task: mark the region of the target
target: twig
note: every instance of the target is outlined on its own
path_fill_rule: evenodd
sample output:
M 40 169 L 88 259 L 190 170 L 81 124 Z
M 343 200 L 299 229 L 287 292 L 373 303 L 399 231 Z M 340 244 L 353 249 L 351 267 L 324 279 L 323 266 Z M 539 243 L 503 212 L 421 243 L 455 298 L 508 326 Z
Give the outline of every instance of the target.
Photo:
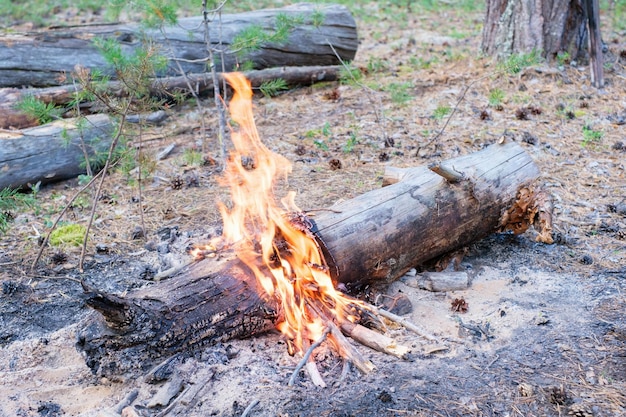
M 397 344 L 393 339 L 355 323 L 347 322 L 341 324 L 341 330 L 353 339 L 361 344 L 377 351 L 391 355 L 401 359 L 407 359 L 410 349 L 405 346 Z
M 111 143 L 105 164 L 101 171 L 102 174 L 93 200 L 93 204 L 88 223 L 86 228 L 80 255 L 78 268 L 81 273 L 84 269 L 84 261 L 89 233 L 94 221 L 96 209 L 98 204 L 99 198 L 101 194 L 103 185 L 108 171 L 112 163 L 112 159 L 113 153 L 122 135 L 125 118 L 129 112 L 132 104 L 132 100 L 128 100 L 124 109 L 121 113 L 121 117 L 119 127 L 117 132 Z
M 351 361 L 362 373 L 368 373 L 376 368 L 374 364 L 364 358 L 359 352 L 346 338 L 341 331 L 333 322 L 329 322 L 327 325 L 331 330 L 331 334 L 335 342 L 337 348 L 342 356 Z
M 308 348 L 303 357 L 297 365 L 288 383 L 288 386 L 293 386 L 297 377 L 298 373 L 306 363 L 312 353 L 314 349 L 321 345 L 331 331 L 330 327 L 326 327 L 321 337 Z
M 43 241 L 38 252 L 36 257 L 32 263 L 30 268 L 31 272 L 33 271 L 40 259 L 49 241 L 50 236 L 55 229 L 58 224 L 65 214 L 69 209 L 74 201 L 78 198 L 78 196 L 88 188 L 103 174 L 104 170 L 100 170 L 97 174 L 93 176 L 89 183 L 84 186 L 70 199 L 66 205 L 59 214 Z
M 326 388 L 327 386 L 318 370 L 317 366 L 315 362 L 311 356 L 306 363 L 306 369 L 314 385 L 322 388 Z
M 139 392 L 137 389 L 133 389 L 114 407 L 114 411 L 119 414 L 122 414 L 122 410 L 134 402 L 138 396 Z
M 254 407 L 259 404 L 260 401 L 258 399 L 254 399 L 248 406 L 241 415 L 241 417 L 247 417 L 251 412 Z
M 452 110 L 445 123 L 441 130 L 429 141 L 424 145 L 419 148 L 425 148 L 429 146 L 438 139 L 442 136 L 449 123 L 456 112 L 460 104 L 464 99 L 467 93 L 472 86 L 476 83 L 491 76 L 492 75 L 486 75 L 477 79 L 476 79 L 468 84 L 463 91 L 457 102 Z M 416 154 L 416 156 L 419 152 L 419 149 Z
M 435 341 L 438 339 L 436 337 L 430 334 L 413 323 L 403 318 L 385 310 L 371 306 L 370 308 L 373 308 L 376 313 L 384 317 L 401 325 L 407 329 L 413 332 L 430 341 Z
M 479 375 L 481 376 L 499 359 L 499 355 L 495 355 L 497 356 L 483 369 Z
M 351 365 L 350 361 L 344 359 L 343 366 L 339 382 L 339 384 L 345 381 L 350 371 Z

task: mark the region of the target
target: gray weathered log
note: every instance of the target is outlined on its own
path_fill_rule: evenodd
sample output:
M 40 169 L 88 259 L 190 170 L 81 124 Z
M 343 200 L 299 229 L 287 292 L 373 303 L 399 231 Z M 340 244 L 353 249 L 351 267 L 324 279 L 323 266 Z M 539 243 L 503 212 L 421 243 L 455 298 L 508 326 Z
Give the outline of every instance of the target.
M 399 278 L 408 269 L 440 255 L 487 236 L 500 228 L 504 213 L 515 203 L 519 189 L 528 186 L 537 179 L 539 172 L 529 155 L 516 143 L 493 145 L 477 153 L 453 159 L 439 164 L 464 173 L 466 179 L 452 184 L 425 167 L 409 169 L 400 182 L 362 195 L 332 207 L 333 211 L 315 217 L 314 229 L 336 281 L 350 288 L 372 283 L 385 284 Z M 149 366 L 157 357 L 183 351 L 191 354 L 200 347 L 234 337 L 247 337 L 272 327 L 272 322 L 279 313 L 274 302 L 258 295 L 259 287 L 252 272 L 231 255 L 229 260 L 205 259 L 195 263 L 175 277 L 129 293 L 123 297 L 104 294 L 91 289 L 88 303 L 101 312 L 110 325 L 106 326 L 97 315 L 92 317 L 79 337 L 79 348 L 85 352 L 87 362 L 94 370 L 104 374 L 122 372 L 132 366 Z
M 164 28 L 163 33 L 159 30 L 145 29 L 138 24 L 100 25 L 67 28 L 61 27 L 49 28 L 42 32 L 3 35 L 0 39 L 0 87 L 16 87 L 29 86 L 42 87 L 71 83 L 70 74 L 77 64 L 87 68 L 98 69 L 115 78 L 116 74 L 93 45 L 93 37 L 114 38 L 121 44 L 123 52 L 130 54 L 148 41 L 157 45 L 170 60 L 167 70 L 161 76 L 180 75 L 176 60 L 186 73 L 204 73 L 207 69 L 207 54 L 201 17 L 181 18 L 178 25 Z M 298 4 L 278 9 L 268 9 L 236 14 L 225 14 L 210 23 L 211 47 L 227 51 L 221 58 L 226 71 L 236 70 L 242 62 L 252 62 L 255 69 L 286 66 L 338 65 L 340 60 L 349 61 L 355 57 L 358 43 L 356 24 L 348 9 L 339 5 L 316 6 L 311 4 Z M 275 31 L 276 19 L 280 13 L 300 20 L 290 32 L 286 42 L 263 44 L 259 49 L 243 54 L 230 50 L 235 37 L 245 29 L 255 25 L 269 32 Z M 315 21 L 314 16 L 318 12 L 323 18 L 321 23 Z M 222 62 L 216 68 L 221 71 Z
M 463 174 L 464 180 L 451 183 L 426 167 L 413 168 L 404 174 L 400 182 L 362 195 L 332 207 L 333 211 L 324 212 L 315 218 L 318 234 L 332 263 L 331 270 L 338 281 L 348 285 L 362 285 L 373 282 L 391 282 L 414 266 L 492 233 L 499 223 L 505 209 L 511 206 L 521 186 L 531 182 L 539 175 L 538 169 L 526 152 L 516 143 L 494 144 L 480 152 L 440 163 L 440 168 Z
M 43 126 L 25 129 L 21 131 L 0 131 L 0 188 L 22 188 L 28 184 L 45 183 L 71 178 L 86 172 L 84 165 L 86 153 L 91 157 L 97 152 L 107 151 L 111 143 L 114 126 L 110 118 L 106 115 L 92 115 L 87 117 L 81 128 L 76 127 L 76 119 L 59 120 Z
M 0 129 L 31 127 L 37 125 L 37 121 L 26 115 L 15 107 L 25 96 L 32 96 L 46 103 L 52 103 L 61 107 L 66 106 L 76 98 L 76 93 L 82 90 L 81 86 L 72 84 L 60 86 L 41 88 L 20 89 L 14 88 L 0 88 Z M 264 83 L 280 79 L 284 81 L 287 88 L 292 88 L 311 85 L 318 82 L 335 81 L 339 79 L 342 65 L 328 66 L 279 67 L 247 71 L 243 73 L 251 83 L 253 88 L 257 89 Z M 203 97 L 213 93 L 214 89 L 212 77 L 206 74 L 190 74 L 185 76 L 167 77 L 154 79 L 150 88 L 150 93 L 154 96 L 163 98 L 176 93 L 191 95 L 189 89 L 190 85 L 196 95 Z M 127 94 L 119 81 L 111 81 L 101 86 L 110 96 L 123 96 Z M 95 112 L 92 108 L 93 103 L 81 103 L 81 110 L 86 113 Z M 218 80 L 223 81 L 223 75 L 219 73 Z

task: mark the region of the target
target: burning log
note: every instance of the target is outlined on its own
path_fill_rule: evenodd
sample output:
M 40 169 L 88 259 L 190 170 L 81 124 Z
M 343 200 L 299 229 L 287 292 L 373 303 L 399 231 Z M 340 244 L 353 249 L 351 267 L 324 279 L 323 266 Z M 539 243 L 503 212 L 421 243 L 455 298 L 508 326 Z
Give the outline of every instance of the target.
M 137 365 L 149 366 L 149 360 L 236 337 L 246 337 L 276 327 L 285 335 L 291 353 L 303 352 L 310 343 L 326 337 L 337 352 L 365 373 L 375 368 L 345 338 L 344 333 L 373 348 L 402 357 L 407 351 L 389 339 L 376 337 L 356 324 L 362 318 L 384 316 L 420 332 L 419 328 L 338 291 L 337 286 L 352 288 L 372 283 L 387 284 L 410 268 L 509 225 L 502 222 L 516 222 L 514 230 L 523 230 L 519 222 L 533 222 L 533 217 L 520 216 L 519 207 L 531 207 L 527 198 L 518 200 L 518 190 L 527 190 L 539 173 L 528 155 L 515 143 L 493 145 L 478 153 L 447 161 L 431 168 L 413 169 L 396 184 L 370 192 L 336 206 L 330 212 L 311 220 L 296 209 L 292 193 L 282 200 L 285 210 L 277 207 L 272 192 L 274 178 L 287 172 L 289 165 L 286 160 L 272 153 L 261 142 L 253 122 L 250 85 L 238 74 L 228 77 L 236 92 L 230 104 L 231 116 L 240 128 L 231 135 L 235 149 L 227 165 L 224 180 L 231 187 L 232 207 L 220 206 L 225 231 L 221 241 L 229 250 L 216 251 L 220 257 L 206 258 L 193 264 L 176 276 L 153 286 L 131 292 L 123 298 L 88 288 L 88 304 L 103 314 L 106 324 L 94 318 L 80 335 L 78 345 L 85 352 L 89 366 L 104 374 L 116 374 Z M 254 158 L 254 169 L 242 163 L 244 156 Z
M 408 267 L 413 267 L 499 230 L 503 226 L 499 219 L 516 201 L 517 191 L 535 180 L 539 172 L 530 157 L 515 143 L 493 145 L 477 153 L 449 160 L 443 163 L 471 174 L 472 186 L 448 183 L 426 168 L 414 168 L 397 184 L 372 191 L 333 207 L 333 212 L 315 218 L 315 230 L 323 239 L 324 247 L 339 281 L 350 288 L 365 283 L 386 283 L 401 276 Z M 78 345 L 85 353 L 89 366 L 103 374 L 115 375 L 136 367 L 146 368 L 158 358 L 235 338 L 245 338 L 273 329 L 280 313 L 275 301 L 260 295 L 262 290 L 252 271 L 231 253 L 222 252 L 217 258 L 207 258 L 193 263 L 179 274 L 148 287 L 130 292 L 123 298 L 88 289 L 88 303 L 103 315 L 105 322 L 98 316 L 92 316 L 81 333 Z M 373 217 L 369 214 L 382 211 L 383 217 Z M 364 266 L 356 265 L 360 258 Z
M 205 73 L 207 63 L 207 49 L 202 16 L 179 19 L 178 25 L 157 29 L 145 29 L 139 24 L 113 24 L 85 25 L 77 27 L 50 27 L 41 32 L 5 35 L 0 40 L 0 55 L 4 58 L 0 63 L 0 87 L 21 87 L 26 86 L 41 87 L 61 85 L 69 82 L 68 76 L 76 65 L 103 71 L 114 79 L 116 75 L 92 41 L 96 37 L 118 40 L 125 54 L 131 54 L 147 41 L 160 48 L 170 61 L 167 71 L 159 76 L 180 75 L 178 63 L 185 73 Z M 227 52 L 219 57 L 227 72 L 236 69 L 242 62 L 251 62 L 255 69 L 288 66 L 339 65 L 341 61 L 351 61 L 355 56 L 358 44 L 356 24 L 348 9 L 339 5 L 316 6 L 311 4 L 297 4 L 278 9 L 267 9 L 235 14 L 225 14 L 209 23 L 209 34 L 212 48 Z M 286 41 L 261 44 L 258 49 L 245 53 L 236 45 L 237 35 L 254 26 L 269 33 L 275 33 L 281 16 L 294 19 L 294 23 Z

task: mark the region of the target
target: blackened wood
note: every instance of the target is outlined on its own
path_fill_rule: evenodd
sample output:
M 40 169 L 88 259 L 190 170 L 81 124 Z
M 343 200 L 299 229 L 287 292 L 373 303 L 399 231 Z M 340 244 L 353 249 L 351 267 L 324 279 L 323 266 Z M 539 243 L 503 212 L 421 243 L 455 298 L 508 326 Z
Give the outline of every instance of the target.
M 113 121 L 106 115 L 92 115 L 87 117 L 79 129 L 76 124 L 76 120 L 60 120 L 43 126 L 35 127 L 13 132 L 7 131 L 0 131 L 0 188 L 22 188 L 28 184 L 45 183 L 71 178 L 85 172 L 85 155 L 93 156 L 97 152 L 106 152 L 110 146 L 114 129 Z
M 161 76 L 180 75 L 176 59 L 185 73 L 204 73 L 207 69 L 207 54 L 201 17 L 180 18 L 178 25 L 164 28 L 163 32 L 143 28 L 138 24 L 100 25 L 69 28 L 49 28 L 41 32 L 5 35 L 0 38 L 0 87 L 18 87 L 29 86 L 42 87 L 72 83 L 70 75 L 77 64 L 87 68 L 102 70 L 113 78 L 117 75 L 93 45 L 93 37 L 111 38 L 120 42 L 124 53 L 131 54 L 147 42 L 157 45 L 163 54 L 171 59 L 168 68 Z M 236 14 L 225 14 L 210 23 L 211 47 L 226 51 L 225 55 L 217 54 L 227 71 L 236 70 L 243 62 L 252 62 L 254 69 L 287 66 L 336 65 L 354 59 L 358 44 L 356 24 L 348 9 L 339 5 L 318 6 L 310 4 L 298 4 L 278 9 L 268 9 Z M 255 25 L 270 33 L 276 30 L 276 17 L 282 14 L 298 20 L 285 42 L 263 44 L 259 49 L 240 55 L 230 49 L 236 36 L 245 29 Z M 221 61 L 217 66 L 218 72 L 222 67 Z
M 502 216 L 515 202 L 518 190 L 536 180 L 540 172 L 529 156 L 517 143 L 493 145 L 479 152 L 440 163 L 443 168 L 453 168 L 466 178 L 456 183 L 450 183 L 426 167 L 408 169 L 399 183 L 372 191 L 332 207 L 333 211 L 315 217 L 315 231 L 337 281 L 348 287 L 356 287 L 371 283 L 384 284 L 400 277 L 405 271 L 441 254 L 458 248 L 500 229 Z M 280 313 L 271 301 L 265 300 L 260 296 L 257 282 L 251 271 L 236 259 L 229 261 L 217 261 L 207 258 L 182 271 L 178 276 L 130 293 L 124 297 L 110 297 L 90 289 L 88 303 L 101 312 L 108 322 L 108 326 L 95 315 L 80 334 L 79 346 L 86 354 L 88 364 L 102 374 L 118 373 L 134 366 L 148 366 L 159 356 L 183 352 L 191 353 L 206 345 L 236 337 L 247 337 L 272 327 L 272 321 Z
M 120 297 L 102 293 L 88 287 L 86 294 L 88 304 L 101 313 L 106 325 L 97 317 L 92 317 L 79 333 L 77 347 L 84 352 L 88 366 L 101 375 L 117 375 L 138 368 L 145 370 L 158 358 L 180 352 L 192 354 L 205 346 L 232 339 L 249 337 L 273 328 L 274 311 L 271 303 L 262 300 L 257 282 L 250 270 L 233 257 L 222 260 L 209 259 L 191 265 L 184 274 L 132 292 L 125 297 Z

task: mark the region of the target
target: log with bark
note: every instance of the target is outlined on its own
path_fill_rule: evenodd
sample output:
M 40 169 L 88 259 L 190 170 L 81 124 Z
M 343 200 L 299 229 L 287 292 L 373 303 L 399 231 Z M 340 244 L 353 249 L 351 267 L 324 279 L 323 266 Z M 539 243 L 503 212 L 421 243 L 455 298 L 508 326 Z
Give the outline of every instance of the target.
M 53 87 L 21 89 L 13 88 L 0 88 L 0 129 L 18 129 L 36 126 L 38 122 L 18 109 L 16 105 L 28 95 L 46 103 L 51 103 L 57 106 L 65 107 L 76 99 L 78 92 L 83 91 L 80 83 Z M 292 88 L 311 85 L 320 82 L 335 81 L 339 79 L 342 65 L 326 66 L 280 67 L 247 71 L 243 73 L 250 81 L 253 88 L 258 89 L 264 83 L 280 79 L 284 81 L 287 88 Z M 150 94 L 155 97 L 166 98 L 178 93 L 190 96 L 192 92 L 201 98 L 214 92 L 213 78 L 208 74 L 203 74 L 190 74 L 182 76 L 155 78 L 152 82 L 150 88 Z M 129 94 L 120 81 L 111 81 L 100 86 L 108 95 L 120 97 Z M 81 112 L 88 114 L 101 110 L 102 106 L 97 103 L 83 102 L 80 105 Z M 220 72 L 217 77 L 221 84 L 225 79 Z M 74 109 L 70 108 L 69 113 L 74 113 Z
M 0 37 L 0 87 L 18 87 L 27 86 L 42 87 L 72 83 L 69 75 L 77 65 L 103 71 L 115 79 L 116 74 L 95 47 L 93 41 L 95 37 L 118 40 L 124 53 L 131 54 L 147 42 L 158 46 L 163 54 L 171 60 L 163 76 L 180 75 L 178 63 L 185 73 L 204 73 L 207 69 L 208 55 L 202 16 L 179 19 L 178 25 L 160 29 L 146 29 L 138 24 L 106 24 L 74 27 L 52 27 L 40 32 L 6 34 Z M 268 9 L 236 14 L 224 14 L 209 23 L 210 46 L 217 51 L 226 51 L 223 55 L 217 52 L 218 62 L 217 70 L 233 71 L 243 62 L 251 62 L 255 69 L 286 66 L 336 65 L 342 61 L 351 61 L 356 53 L 358 42 L 356 23 L 347 8 L 339 5 L 316 6 L 311 4 L 297 4 L 278 9 Z M 294 25 L 284 42 L 262 44 L 257 50 L 235 52 L 237 35 L 254 25 L 269 33 L 274 32 L 280 15 L 293 18 Z
M 331 210 L 314 217 L 312 229 L 323 251 L 337 285 L 352 288 L 370 284 L 384 285 L 398 278 L 410 268 L 502 229 L 525 230 L 521 222 L 533 222 L 532 216 L 513 216 L 521 213 L 518 193 L 530 190 L 540 172 L 527 153 L 515 143 L 493 145 L 479 152 L 443 162 L 434 166 L 407 169 L 399 182 L 364 194 L 334 206 Z M 183 352 L 190 354 L 207 345 L 233 338 L 249 337 L 272 328 L 274 320 L 280 315 L 276 302 L 260 295 L 259 284 L 251 271 L 229 252 L 223 252 L 217 257 L 195 262 L 174 277 L 131 292 L 122 297 L 104 293 L 92 288 L 86 288 L 89 304 L 101 313 L 92 315 L 79 334 L 78 346 L 84 353 L 91 368 L 100 374 L 114 375 L 134 367 L 144 368 L 151 365 L 157 358 Z M 447 179 L 434 172 L 456 172 L 454 180 Z M 524 203 L 524 208 L 533 211 L 529 204 Z
M 18 189 L 24 187 L 29 183 L 33 185 L 39 182 L 43 184 L 73 177 L 85 172 L 85 160 L 92 157 L 99 152 L 106 152 L 110 147 L 114 126 L 108 115 L 92 115 L 86 117 L 79 127 L 74 119 L 60 120 L 48 124 L 44 126 L 25 129 L 20 131 L 0 131 L 0 189 L 7 188 Z

